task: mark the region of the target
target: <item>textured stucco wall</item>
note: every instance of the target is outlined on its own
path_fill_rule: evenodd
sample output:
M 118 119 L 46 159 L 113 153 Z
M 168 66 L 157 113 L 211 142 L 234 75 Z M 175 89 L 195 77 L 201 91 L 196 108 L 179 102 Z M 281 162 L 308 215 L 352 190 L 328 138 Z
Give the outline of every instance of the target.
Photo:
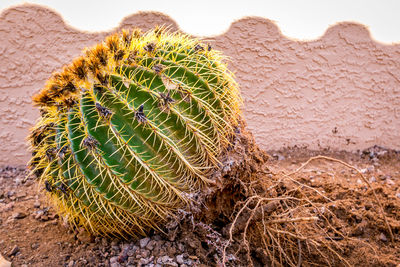
M 368 31 L 362 24 L 344 23 L 330 27 L 319 40 L 304 42 L 295 41 L 282 36 L 275 24 L 265 19 L 252 17 L 234 22 L 228 31 L 221 35 L 207 38 L 214 48 L 222 50 L 231 57 L 230 68 L 235 71 L 244 99 L 244 116 L 259 145 L 265 149 L 278 149 L 284 146 L 305 145 L 311 148 L 326 147 L 349 150 L 362 149 L 375 144 L 400 149 L 400 44 L 384 45 L 372 40 Z M 31 105 L 30 97 L 41 88 L 50 74 L 79 55 L 84 47 L 93 45 L 103 39 L 110 32 L 86 33 L 67 26 L 59 15 L 52 11 L 35 5 L 24 5 L 3 11 L 0 15 L 0 164 L 25 164 L 30 155 L 26 151 L 25 138 L 29 128 L 40 114 Z M 179 28 L 169 17 L 159 13 L 138 13 L 124 19 L 116 30 L 136 26 L 145 30 L 157 24 L 171 25 L 174 30 Z

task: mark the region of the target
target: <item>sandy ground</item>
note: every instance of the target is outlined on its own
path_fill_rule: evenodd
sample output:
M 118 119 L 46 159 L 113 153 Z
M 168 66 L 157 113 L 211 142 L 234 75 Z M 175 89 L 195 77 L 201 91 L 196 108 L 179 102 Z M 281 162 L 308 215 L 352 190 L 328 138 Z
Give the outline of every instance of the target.
M 0 168 L 0 254 L 15 266 L 190 266 L 204 266 L 215 265 L 218 260 L 218 253 L 209 245 L 211 240 L 198 240 L 183 234 L 176 236 L 157 234 L 138 240 L 122 241 L 90 236 L 83 231 L 68 228 L 43 199 L 43 185 L 37 185 L 33 177 L 27 177 L 26 169 L 10 167 Z M 377 147 L 356 153 L 323 151 L 310 151 L 301 147 L 269 152 L 271 158 L 266 165 L 273 173 L 294 171 L 311 157 L 318 155 L 325 155 L 339 159 L 359 169 L 372 186 L 372 190 L 356 171 L 337 162 L 322 160 L 313 161 L 294 175 L 297 180 L 324 193 L 331 199 L 333 203 L 326 203 L 326 209 L 334 213 L 338 221 L 333 222 L 349 238 L 343 241 L 339 238 L 334 239 L 341 254 L 350 263 L 357 266 L 400 266 L 400 211 L 400 153 L 382 148 Z M 381 201 L 386 219 L 391 229 L 393 236 L 389 232 L 382 213 L 373 196 L 373 190 Z M 255 265 L 263 265 L 261 260 L 255 256 Z M 243 262 L 230 263 L 234 266 L 246 266 Z M 333 266 L 345 266 L 344 262 L 335 262 Z M 359 246 L 359 241 L 366 242 L 368 246 Z M 220 241 L 224 238 L 221 234 L 215 233 L 214 237 L 220 235 Z

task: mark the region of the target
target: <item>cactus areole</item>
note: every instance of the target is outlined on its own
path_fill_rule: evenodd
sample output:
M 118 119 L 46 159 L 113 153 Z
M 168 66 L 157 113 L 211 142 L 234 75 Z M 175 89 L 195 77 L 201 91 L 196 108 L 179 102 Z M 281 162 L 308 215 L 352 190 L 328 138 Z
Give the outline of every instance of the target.
M 29 138 L 33 157 L 28 165 L 40 180 L 40 184 L 59 212 L 73 224 L 84 227 L 94 234 L 121 236 L 143 235 L 151 228 L 160 228 L 163 221 L 190 200 L 191 193 L 198 192 L 211 183 L 210 172 L 218 167 L 220 154 L 229 144 L 229 140 L 234 133 L 239 121 L 241 100 L 239 89 L 227 67 L 221 54 L 199 40 L 159 27 L 143 34 L 138 30 L 127 31 L 107 37 L 105 41 L 85 51 L 83 56 L 76 59 L 61 71 L 53 74 L 44 87 L 32 100 L 40 108 L 41 117 L 31 130 Z

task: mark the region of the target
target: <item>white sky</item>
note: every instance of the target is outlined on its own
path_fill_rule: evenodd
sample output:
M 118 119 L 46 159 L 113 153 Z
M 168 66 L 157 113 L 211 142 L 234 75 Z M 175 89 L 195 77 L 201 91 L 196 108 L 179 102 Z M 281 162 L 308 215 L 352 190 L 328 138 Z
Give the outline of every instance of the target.
M 245 16 L 258 16 L 267 18 L 276 22 L 283 34 L 288 37 L 303 40 L 315 39 L 322 35 L 329 26 L 341 21 L 353 21 L 361 23 L 369 27 L 373 38 L 380 42 L 389 43 L 395 42 L 400 44 L 400 0 L 273 0 L 194 0 L 114 0 L 110 1 L 76 0 L 36 0 L 32 1 L 0 0 L 0 10 L 26 2 L 39 4 L 50 7 L 60 13 L 68 24 L 79 29 L 89 31 L 104 31 L 117 27 L 124 17 L 139 11 L 160 11 L 174 19 L 182 30 L 191 34 L 204 36 L 217 35 L 227 30 L 232 22 Z

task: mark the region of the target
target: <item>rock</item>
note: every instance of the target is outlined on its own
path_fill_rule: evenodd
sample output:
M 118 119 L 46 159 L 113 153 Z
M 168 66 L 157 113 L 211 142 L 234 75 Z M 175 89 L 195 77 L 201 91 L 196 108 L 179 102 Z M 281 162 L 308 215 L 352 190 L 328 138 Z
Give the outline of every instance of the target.
M 163 264 L 170 262 L 174 261 L 173 260 L 173 259 L 166 255 L 167 256 L 164 256 L 158 259 L 157 262 L 160 263 L 165 263 Z
M 19 192 L 21 193 L 17 193 L 16 196 L 17 199 L 25 198 L 26 197 L 26 193 L 24 192 Z
M 117 263 L 118 265 L 118 258 L 116 255 L 115 257 L 111 257 L 109 261 L 110 263 L 110 265 Z
M 136 256 L 139 256 L 140 259 L 140 257 L 145 258 L 149 257 L 150 253 L 150 251 L 149 251 L 145 249 L 140 251 L 142 252 Z
M 108 240 L 106 238 L 102 238 L 101 243 L 103 247 L 109 246 L 108 245 Z
M 135 266 L 133 265 L 137 262 L 136 261 L 135 257 L 128 257 L 127 264 L 127 266 Z
M 176 262 L 179 264 L 184 264 L 184 255 L 182 254 L 178 255 L 176 257 Z
M 11 262 L 7 261 L 0 253 L 0 267 L 11 267 Z
M 142 258 L 139 260 L 139 264 L 145 265 L 151 263 L 149 262 L 153 261 L 154 257 L 153 256 L 149 258 Z
M 182 243 L 178 243 L 178 247 L 179 251 L 184 252 L 185 251 L 185 247 Z
M 376 180 L 375 176 L 371 176 L 369 180 L 370 183 L 376 182 Z
M 228 160 L 222 164 L 224 164 L 224 165 L 222 169 L 223 174 L 224 173 L 228 173 L 231 169 L 235 162 L 232 160 Z
M 68 264 L 68 267 L 73 267 L 75 264 L 74 260 L 70 260 Z
M 395 195 L 397 196 L 395 197 L 400 198 L 400 192 Z
M 176 247 L 174 246 L 169 246 L 171 247 L 167 247 L 167 251 L 169 255 L 175 255 L 176 253 Z
M 389 185 L 395 185 L 395 182 L 393 180 L 389 179 L 385 182 Z
M 11 202 L 7 204 L 1 204 L 0 207 L 0 213 L 9 211 L 13 209 L 14 205 L 14 204 L 15 203 Z
M 128 253 L 130 250 L 130 246 L 128 245 L 124 245 L 121 252 L 118 257 L 118 262 L 121 263 L 125 262 L 128 258 Z
M 8 255 L 11 256 L 15 256 L 20 250 L 18 246 L 16 244 L 11 250 Z
M 58 218 L 59 217 L 58 214 L 54 214 L 56 213 L 49 215 L 48 216 L 49 220 L 53 220 Z
M 385 234 L 383 233 L 381 233 L 379 237 L 380 240 L 384 242 L 387 242 L 388 240 Z
M 92 237 L 85 229 L 81 228 L 79 232 L 76 237 L 77 237 L 77 239 L 84 243 L 91 243 L 93 239 Z
M 285 157 L 283 155 L 276 153 L 275 152 L 272 156 L 275 160 L 279 160 L 280 161 L 285 160 Z
M 32 245 L 31 243 L 31 248 L 34 250 L 38 248 L 39 247 L 39 243 L 33 243 Z
M 150 240 L 146 246 L 147 249 L 151 251 L 152 250 L 153 250 L 156 243 L 156 241 L 155 240 L 151 240 L 151 242 Z
M 151 239 L 147 237 L 142 239 L 139 241 L 139 243 L 141 248 L 142 248 L 146 247 L 150 240 Z
M 130 249 L 129 249 L 127 253 L 128 257 L 131 257 L 135 255 L 137 250 L 140 248 L 136 246 L 134 246 Z
M 388 152 L 387 150 L 384 150 L 380 151 L 376 153 L 378 157 L 382 157 L 386 155 Z
M 26 217 L 27 215 L 25 213 L 19 212 L 15 212 L 17 213 L 13 213 L 12 218 L 15 219 L 22 219 Z
M 7 197 L 11 199 L 14 195 L 15 197 L 15 191 L 8 191 L 6 194 Z
M 40 208 L 40 204 L 41 205 L 39 201 L 35 201 L 33 205 L 35 209 L 36 208 Z
M 389 177 L 386 175 L 379 175 L 379 178 L 383 181 L 387 179 Z
M 40 215 L 40 220 L 44 221 L 48 221 L 49 219 L 50 218 L 46 215 L 42 215 L 41 217 Z
M 47 213 L 48 212 L 44 209 L 42 209 L 37 211 L 36 211 L 32 214 L 34 214 L 34 218 L 37 220 L 41 220 L 43 215 L 44 217 Z
M 111 246 L 118 246 L 119 245 L 119 241 L 117 239 L 113 239 L 111 243 Z

